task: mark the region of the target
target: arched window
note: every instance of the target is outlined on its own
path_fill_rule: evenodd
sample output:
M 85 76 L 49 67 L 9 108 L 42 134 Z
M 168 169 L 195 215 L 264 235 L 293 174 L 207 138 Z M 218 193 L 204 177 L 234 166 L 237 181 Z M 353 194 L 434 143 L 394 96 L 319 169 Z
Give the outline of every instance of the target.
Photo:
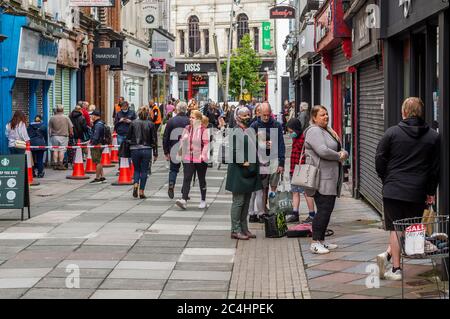
M 191 16 L 188 21 L 189 27 L 189 49 L 190 53 L 197 53 L 200 49 L 200 45 L 201 41 L 200 37 L 199 20 L 197 16 Z
M 246 14 L 239 14 L 237 18 L 237 25 L 238 47 L 240 44 L 240 42 L 243 37 L 245 34 L 249 34 L 248 17 Z

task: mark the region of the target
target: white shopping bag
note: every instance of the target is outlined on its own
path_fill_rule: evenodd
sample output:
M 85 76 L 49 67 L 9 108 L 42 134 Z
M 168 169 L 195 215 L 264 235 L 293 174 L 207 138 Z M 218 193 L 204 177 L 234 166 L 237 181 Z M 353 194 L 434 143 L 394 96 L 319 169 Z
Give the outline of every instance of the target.
M 425 228 L 424 224 L 415 224 L 406 228 L 405 233 L 405 251 L 406 255 L 411 255 L 422 254 L 424 253 L 425 239 Z

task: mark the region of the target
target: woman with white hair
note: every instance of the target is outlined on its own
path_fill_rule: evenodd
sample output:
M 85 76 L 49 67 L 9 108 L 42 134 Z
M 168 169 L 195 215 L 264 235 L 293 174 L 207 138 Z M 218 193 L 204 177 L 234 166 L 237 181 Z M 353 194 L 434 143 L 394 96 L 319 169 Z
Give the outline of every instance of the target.
M 257 237 L 248 230 L 248 215 L 250 200 L 253 192 L 263 189 L 259 172 L 259 164 L 257 158 L 257 151 L 255 138 L 250 135 L 248 130 L 251 117 L 251 111 L 246 107 L 241 106 L 236 109 L 235 114 L 236 127 L 230 137 L 231 139 L 230 144 L 232 147 L 231 160 L 228 167 L 226 186 L 226 190 L 233 193 L 233 202 L 231 208 L 231 238 L 241 240 L 246 240 Z

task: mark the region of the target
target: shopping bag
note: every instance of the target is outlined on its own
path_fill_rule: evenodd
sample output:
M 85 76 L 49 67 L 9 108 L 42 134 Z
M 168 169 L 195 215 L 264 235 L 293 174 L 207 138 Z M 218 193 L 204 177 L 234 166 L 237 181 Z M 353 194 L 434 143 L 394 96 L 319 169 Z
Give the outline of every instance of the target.
M 425 228 L 424 224 L 414 224 L 406 228 L 405 233 L 405 254 L 409 256 L 413 255 L 422 254 L 425 252 Z
M 287 231 L 287 227 L 285 215 L 283 212 L 279 211 L 274 214 L 266 214 L 262 216 L 262 217 L 264 221 L 265 237 L 270 238 L 279 238 L 285 236 Z
M 433 208 L 433 205 L 428 205 L 430 206 L 426 209 L 424 211 L 422 219 L 422 222 L 425 226 L 426 230 L 426 234 L 427 236 L 431 236 L 433 232 L 433 228 L 435 220 L 436 214 L 436 213 Z
M 291 214 L 293 209 L 293 205 L 292 202 L 293 198 L 291 192 L 285 190 L 284 182 L 280 182 L 279 185 L 278 189 L 280 189 L 280 186 L 283 185 L 281 190 L 277 190 L 275 196 L 271 198 L 269 195 L 269 209 L 271 213 L 274 213 L 280 211 L 285 214 Z

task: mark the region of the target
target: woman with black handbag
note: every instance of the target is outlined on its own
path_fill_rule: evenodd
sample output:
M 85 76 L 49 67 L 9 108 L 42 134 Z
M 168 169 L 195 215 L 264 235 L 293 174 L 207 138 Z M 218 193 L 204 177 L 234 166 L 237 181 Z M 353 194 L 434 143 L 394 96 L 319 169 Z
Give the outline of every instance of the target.
M 314 197 L 317 208 L 317 212 L 312 223 L 312 243 L 310 249 L 313 254 L 326 254 L 332 249 L 336 249 L 337 245 L 325 242 L 325 235 L 336 200 L 340 195 L 343 178 L 342 169 L 342 162 L 348 158 L 348 153 L 342 149 L 340 139 L 336 132 L 328 126 L 329 118 L 327 109 L 323 106 L 319 105 L 313 107 L 311 111 L 311 126 L 305 131 L 305 148 L 306 162 L 317 168 L 318 180 L 318 184 L 315 189 L 305 189 L 307 195 Z
M 157 136 L 156 126 L 150 121 L 148 120 L 150 111 L 147 106 L 142 106 L 138 112 L 138 119 L 134 120 L 131 124 L 126 138 L 127 142 L 122 144 L 127 144 L 129 143 L 130 153 L 135 169 L 134 176 L 133 197 L 143 199 L 147 198 L 144 194 L 145 187 L 147 182 L 149 166 L 151 165 L 152 155 L 153 152 L 153 163 L 157 160 L 158 155 Z M 121 152 L 126 152 L 126 145 L 125 145 Z

